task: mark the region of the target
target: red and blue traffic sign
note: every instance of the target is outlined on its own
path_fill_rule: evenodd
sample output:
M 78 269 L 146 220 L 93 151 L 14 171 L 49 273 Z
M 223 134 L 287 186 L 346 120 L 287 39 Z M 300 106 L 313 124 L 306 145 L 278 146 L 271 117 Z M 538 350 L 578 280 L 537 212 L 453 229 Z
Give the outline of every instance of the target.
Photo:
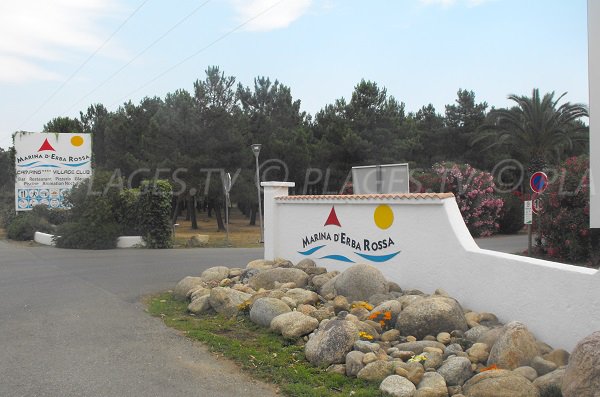
M 538 171 L 533 174 L 530 179 L 530 186 L 532 190 L 536 193 L 541 193 L 547 188 L 548 182 L 548 176 L 543 172 Z

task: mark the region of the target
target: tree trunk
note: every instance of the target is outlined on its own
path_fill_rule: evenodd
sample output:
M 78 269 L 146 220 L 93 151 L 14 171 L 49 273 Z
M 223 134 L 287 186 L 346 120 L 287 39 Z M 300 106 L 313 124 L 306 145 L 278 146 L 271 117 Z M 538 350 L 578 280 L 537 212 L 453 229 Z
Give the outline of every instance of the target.
M 190 221 L 191 219 L 191 206 L 189 204 L 189 197 L 185 202 L 186 211 L 186 215 L 185 219 L 186 221 Z
M 189 197 L 189 201 L 188 206 L 190 210 L 191 225 L 191 229 L 196 230 L 198 229 L 197 218 L 196 209 L 196 205 L 195 200 L 196 202 L 195 196 L 190 195 Z
M 249 218 L 250 214 L 250 212 L 248 204 L 246 203 L 239 202 L 237 205 L 238 208 L 246 218 Z
M 254 226 L 256 225 L 256 219 L 258 211 L 258 205 L 253 205 L 250 210 L 250 221 L 249 225 Z
M 178 217 L 182 216 L 184 209 L 185 205 L 185 196 L 181 195 L 183 196 L 178 197 L 179 204 L 177 213 L 177 217 Z
M 172 216 L 172 224 L 173 224 L 177 223 L 177 219 L 180 211 L 180 203 L 181 201 L 178 195 L 176 198 L 176 202 L 174 208 L 174 210 Z
M 220 203 L 216 202 L 214 206 L 215 213 L 218 227 L 219 232 L 220 231 L 226 231 L 225 226 L 221 212 L 221 207 Z

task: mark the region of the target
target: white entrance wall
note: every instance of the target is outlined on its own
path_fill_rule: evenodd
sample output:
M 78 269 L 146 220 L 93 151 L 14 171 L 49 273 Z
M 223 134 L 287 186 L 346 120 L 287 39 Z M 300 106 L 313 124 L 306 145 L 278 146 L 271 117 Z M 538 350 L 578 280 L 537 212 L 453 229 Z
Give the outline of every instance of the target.
M 469 233 L 452 194 L 409 194 L 318 196 L 288 196 L 288 189 L 294 183 L 264 182 L 265 218 L 265 259 L 284 258 L 296 262 L 308 257 L 331 270 L 343 270 L 355 263 L 367 263 L 378 267 L 389 280 L 397 282 L 403 289 L 419 289 L 428 294 L 441 287 L 461 302 L 462 306 L 479 312 L 493 312 L 504 322 L 515 320 L 525 323 L 538 339 L 558 348 L 572 349 L 578 340 L 600 329 L 600 272 L 590 269 L 480 249 Z

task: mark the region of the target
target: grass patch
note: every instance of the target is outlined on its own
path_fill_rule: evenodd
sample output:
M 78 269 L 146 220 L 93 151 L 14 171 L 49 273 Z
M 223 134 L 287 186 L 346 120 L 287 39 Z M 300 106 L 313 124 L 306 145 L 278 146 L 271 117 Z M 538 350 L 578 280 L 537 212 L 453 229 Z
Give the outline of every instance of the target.
M 210 315 L 194 316 L 187 313 L 187 304 L 173 300 L 171 292 L 150 297 L 147 301 L 148 311 L 154 316 L 161 317 L 166 325 L 183 332 L 189 337 L 204 343 L 214 352 L 218 353 L 232 360 L 253 377 L 278 385 L 283 395 L 302 397 L 349 396 L 362 397 L 383 395 L 378 389 L 378 384 L 367 382 L 337 374 L 326 373 L 325 369 L 312 366 L 305 358 L 303 347 L 286 340 L 282 337 L 252 323 L 246 315 L 231 319 L 218 315 Z

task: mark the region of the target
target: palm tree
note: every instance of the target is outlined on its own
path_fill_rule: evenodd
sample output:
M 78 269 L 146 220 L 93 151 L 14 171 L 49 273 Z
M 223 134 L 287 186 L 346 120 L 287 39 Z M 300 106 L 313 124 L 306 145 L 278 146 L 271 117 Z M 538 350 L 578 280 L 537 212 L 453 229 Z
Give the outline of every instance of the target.
M 500 145 L 509 145 L 520 158 L 528 164 L 529 171 L 543 170 L 549 161 L 560 161 L 560 154 L 566 149 L 571 149 L 575 141 L 587 138 L 587 129 L 584 124 L 578 121 L 581 117 L 589 117 L 587 105 L 581 104 L 572 104 L 568 102 L 558 106 L 558 102 L 565 96 L 566 92 L 554 100 L 555 92 L 547 93 L 540 99 L 539 89 L 533 89 L 532 97 L 512 95 L 507 97 L 518 104 L 510 109 L 502 109 L 494 110 L 489 114 L 493 123 L 482 126 L 481 133 L 470 142 L 474 144 L 491 138 L 495 140 L 485 149 Z

